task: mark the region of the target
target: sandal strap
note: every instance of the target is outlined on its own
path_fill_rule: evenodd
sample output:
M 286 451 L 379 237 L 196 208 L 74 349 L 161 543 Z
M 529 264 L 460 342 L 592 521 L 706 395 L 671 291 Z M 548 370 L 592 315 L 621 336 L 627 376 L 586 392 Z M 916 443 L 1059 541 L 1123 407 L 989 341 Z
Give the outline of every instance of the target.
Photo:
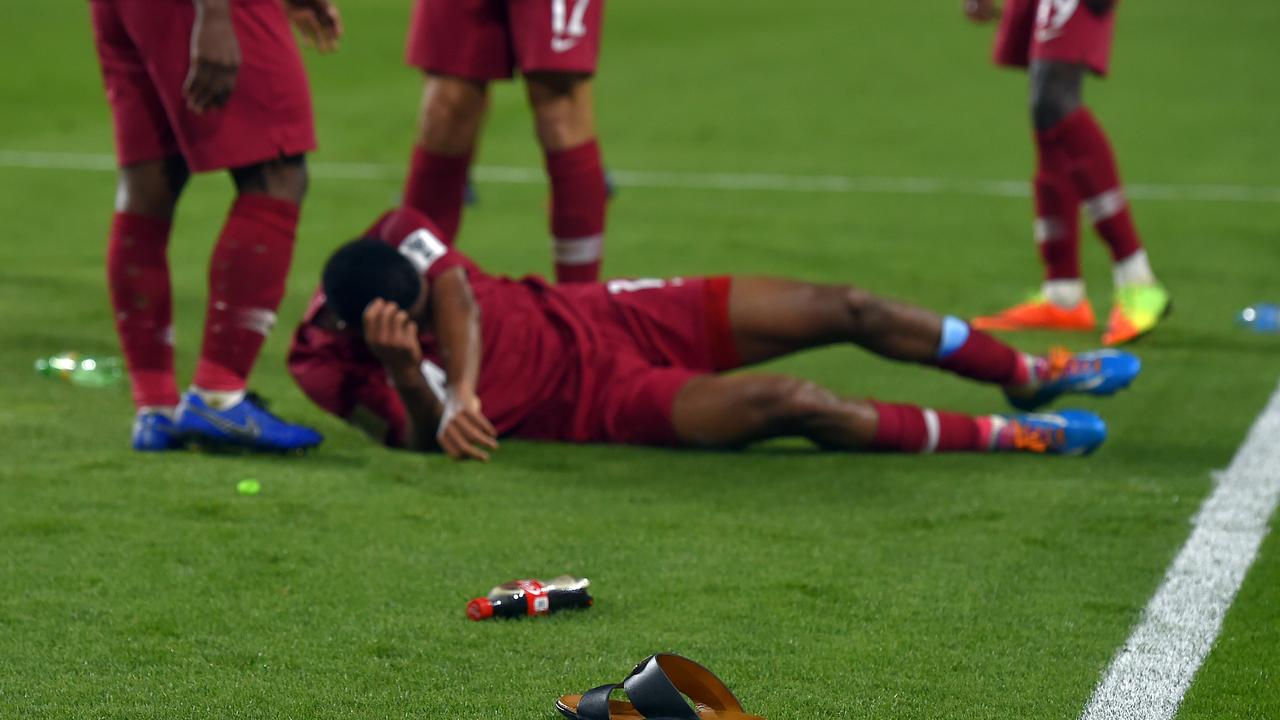
M 611 693 L 622 686 L 618 684 L 605 684 L 589 690 L 581 696 L 576 712 L 580 720 L 609 720 L 611 715 L 609 707 L 609 698 Z
M 673 720 L 698 720 L 698 714 L 685 702 L 684 695 L 698 704 L 719 712 L 743 712 L 742 706 L 725 684 L 709 670 L 697 663 L 681 656 L 672 654 L 657 654 L 643 660 L 623 682 L 623 688 L 634 706 L 646 718 L 669 718 Z

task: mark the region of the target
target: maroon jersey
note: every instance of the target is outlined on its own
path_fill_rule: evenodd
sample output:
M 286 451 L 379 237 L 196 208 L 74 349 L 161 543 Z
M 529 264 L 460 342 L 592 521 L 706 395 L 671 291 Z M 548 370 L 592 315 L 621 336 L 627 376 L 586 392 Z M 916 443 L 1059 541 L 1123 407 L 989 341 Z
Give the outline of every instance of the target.
M 430 283 L 452 268 L 464 268 L 481 313 L 482 354 L 477 391 L 485 413 L 501 435 L 550 440 L 666 444 L 676 442 L 669 415 L 677 392 L 693 376 L 738 365 L 728 321 L 729 278 L 614 281 L 553 286 L 534 276 L 516 280 L 488 275 L 459 253 L 445 246 L 430 219 L 409 208 L 386 213 L 365 235 L 399 247 Z M 327 411 L 364 427 L 394 446 L 402 443 L 407 416 L 386 372 L 357 335 L 322 328 L 316 321 L 326 299 L 318 290 L 293 338 L 288 359 L 289 371 L 309 397 Z M 419 336 L 424 353 L 423 373 L 438 396 L 443 396 L 444 376 L 438 343 L 428 331 Z
M 1033 60 L 1052 61 L 1085 65 L 1100 76 L 1108 74 L 1115 24 L 1115 2 L 1068 0 L 1009 0 L 1005 4 L 995 44 L 994 57 L 997 65 L 1025 67 Z

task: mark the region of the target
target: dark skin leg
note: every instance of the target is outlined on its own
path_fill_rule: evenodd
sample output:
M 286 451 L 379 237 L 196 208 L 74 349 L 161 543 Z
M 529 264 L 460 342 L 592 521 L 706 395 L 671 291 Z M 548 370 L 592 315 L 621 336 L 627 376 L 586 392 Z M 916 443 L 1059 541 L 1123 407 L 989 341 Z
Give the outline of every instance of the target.
M 121 212 L 164 220 L 172 220 L 177 203 L 190 176 L 190 172 L 182 156 L 172 156 L 164 159 L 140 163 L 120 168 L 115 209 Z
M 1084 65 L 1046 61 L 1033 61 L 1029 69 L 1030 87 L 1030 107 L 1033 124 L 1036 130 L 1045 131 L 1055 126 L 1083 104 L 1082 89 L 1087 69 Z
M 535 133 L 539 143 L 548 153 L 572 148 L 591 140 L 596 135 L 591 76 L 578 74 L 554 73 L 533 73 L 526 76 L 527 95 L 535 118 Z
M 458 156 L 472 151 L 484 122 L 488 104 L 487 83 L 450 76 L 429 74 L 424 86 L 418 128 L 418 144 L 431 152 L 443 155 Z
M 232 169 L 230 172 L 238 193 L 243 194 L 247 193 L 264 195 L 296 204 L 301 204 L 308 188 L 308 173 L 304 156 L 300 155 L 275 159 L 264 163 Z
M 801 350 L 838 343 L 853 343 L 883 356 L 900 361 L 927 362 L 934 359 L 940 341 L 942 321 L 935 313 L 875 296 L 866 291 L 846 286 L 811 284 L 772 278 L 734 278 L 729 301 L 730 322 L 743 365 L 752 365 Z M 689 382 L 678 394 L 673 410 L 673 423 L 679 438 L 688 445 L 708 447 L 736 447 L 772 437 L 801 436 L 827 449 L 854 450 L 867 448 L 875 434 L 878 418 L 874 408 L 868 401 L 842 398 L 814 383 L 785 376 L 742 374 L 699 377 Z

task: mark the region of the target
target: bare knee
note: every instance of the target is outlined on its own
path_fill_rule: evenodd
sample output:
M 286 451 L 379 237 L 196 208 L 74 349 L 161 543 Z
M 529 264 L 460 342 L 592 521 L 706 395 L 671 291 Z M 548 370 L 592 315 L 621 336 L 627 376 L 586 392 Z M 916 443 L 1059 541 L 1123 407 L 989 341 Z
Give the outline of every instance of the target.
M 486 83 L 451 77 L 430 76 L 424 88 L 419 125 L 419 144 L 433 152 L 458 155 L 469 152 L 474 145 L 485 116 L 488 102 L 487 87 Z
M 1055 126 L 1082 105 L 1082 86 L 1085 69 L 1081 66 L 1061 63 L 1038 62 L 1033 64 L 1030 75 L 1031 82 L 1030 107 L 1033 123 L 1037 130 L 1046 130 Z
M 121 168 L 119 174 L 115 209 L 120 212 L 162 219 L 172 218 L 178 200 L 190 174 L 185 162 L 179 155 L 167 159 L 135 164 Z
M 854 338 L 867 339 L 885 335 L 893 331 L 894 321 L 893 305 L 888 301 L 876 296 L 868 291 L 856 288 L 841 288 L 839 301 L 842 305 L 841 311 L 845 320 L 849 334 Z
M 250 193 L 261 194 L 300 205 L 307 191 L 309 177 L 304 155 L 281 158 L 251 166 L 236 168 L 231 171 L 233 179 L 239 193 Z
M 595 137 L 594 116 L 590 76 L 559 73 L 542 73 L 529 76 L 527 80 L 529 98 L 534 114 L 536 135 L 541 146 L 548 151 L 557 151 L 579 146 Z

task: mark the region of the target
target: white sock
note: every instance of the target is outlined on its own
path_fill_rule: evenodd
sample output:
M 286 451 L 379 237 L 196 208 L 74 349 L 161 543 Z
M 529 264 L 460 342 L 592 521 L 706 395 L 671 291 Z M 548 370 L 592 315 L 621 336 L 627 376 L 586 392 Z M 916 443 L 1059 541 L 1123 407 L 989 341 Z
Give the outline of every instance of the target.
M 239 404 L 245 397 L 244 389 L 232 391 L 214 391 L 192 386 L 191 390 L 207 405 L 216 410 L 226 410 Z
M 176 407 L 172 406 L 143 406 L 138 408 L 136 414 L 139 416 L 150 414 L 160 414 L 172 420 L 176 414 Z
M 1153 285 L 1157 282 L 1151 267 L 1145 250 L 1140 250 L 1129 257 L 1113 265 L 1113 277 L 1115 285 L 1118 288 L 1135 285 Z
M 1047 300 L 1052 304 L 1063 309 L 1073 309 L 1086 299 L 1084 281 L 1080 279 L 1046 280 L 1042 286 L 1042 290 Z
M 990 423 L 990 433 L 987 439 L 987 446 L 986 451 L 993 452 L 999 450 L 998 443 L 999 437 L 1001 433 L 1008 424 L 1008 420 L 1002 416 L 998 415 L 992 415 L 987 417 Z

